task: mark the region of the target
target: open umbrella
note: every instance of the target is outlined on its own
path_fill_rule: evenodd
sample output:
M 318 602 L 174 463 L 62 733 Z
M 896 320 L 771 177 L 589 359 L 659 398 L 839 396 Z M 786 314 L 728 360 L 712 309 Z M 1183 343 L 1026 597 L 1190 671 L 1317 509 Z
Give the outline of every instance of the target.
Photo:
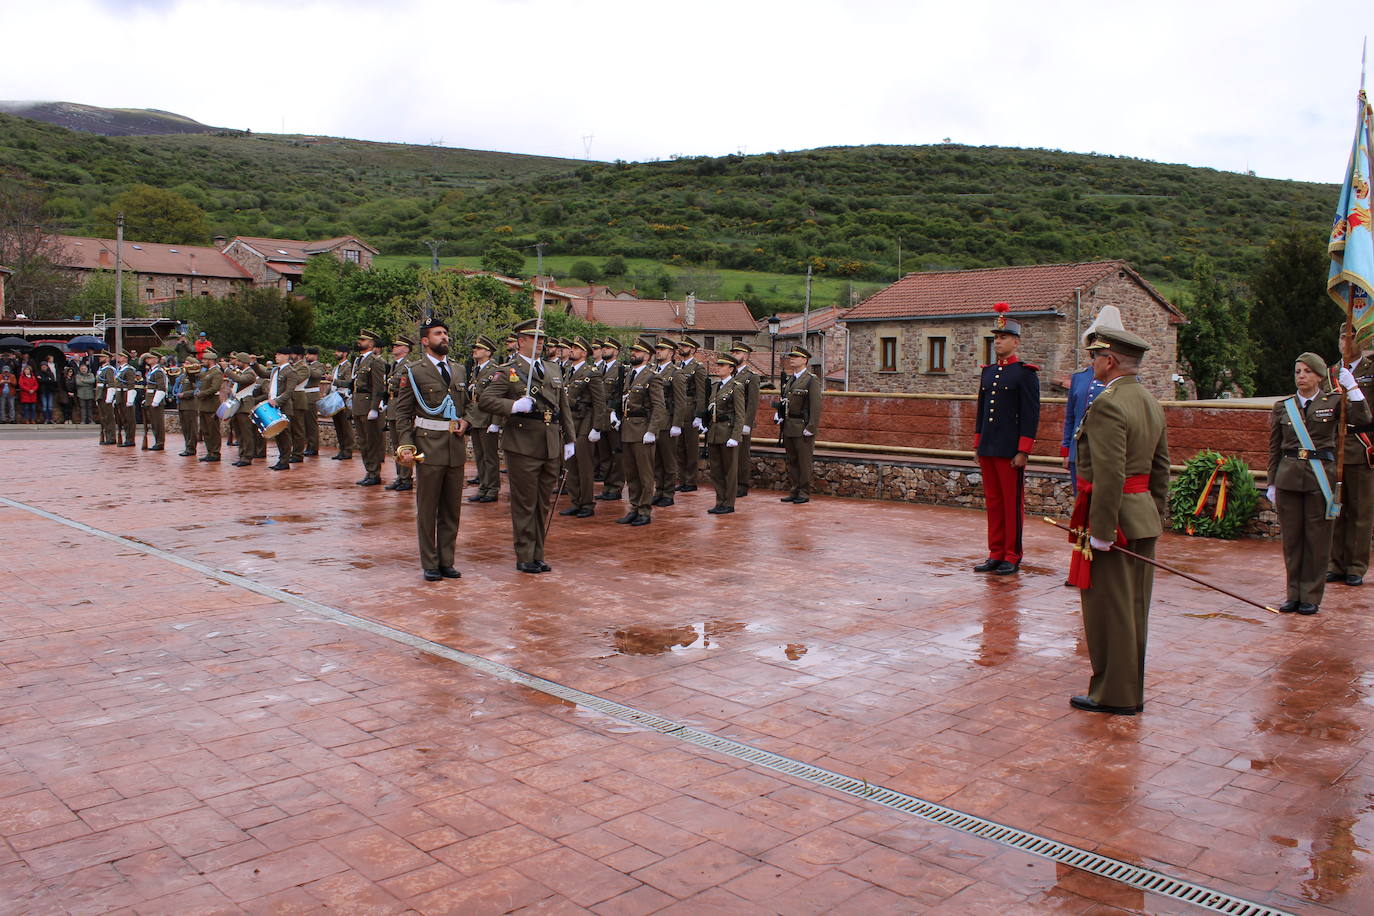
M 79 335 L 66 342 L 69 351 L 75 351 L 80 352 L 96 350 L 103 350 L 107 348 L 107 343 L 103 338 L 92 335 Z
M 33 345 L 25 339 L 14 336 L 0 338 L 0 349 L 29 350 L 33 348 Z

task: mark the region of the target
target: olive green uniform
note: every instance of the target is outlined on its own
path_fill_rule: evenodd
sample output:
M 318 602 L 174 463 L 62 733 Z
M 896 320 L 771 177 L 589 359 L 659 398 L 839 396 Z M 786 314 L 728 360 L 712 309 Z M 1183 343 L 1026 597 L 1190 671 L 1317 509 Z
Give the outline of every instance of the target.
M 575 441 L 563 374 L 554 362 L 540 361 L 532 365 L 525 357 L 518 355 L 500 372 L 495 374 L 482 393 L 480 407 L 501 420 L 501 446 L 507 465 L 516 562 L 543 564 L 547 516 L 553 488 L 563 453 L 562 445 Z M 528 389 L 534 403 L 532 412 L 512 414 L 511 407 L 526 394 L 528 376 L 533 370 L 534 378 Z
M 238 370 L 231 365 L 225 376 L 234 388 L 233 396 L 239 400 L 239 407 L 230 419 L 236 432 L 239 461 L 250 464 L 256 454 L 255 432 L 256 428 L 251 419 L 252 411 L 261 400 L 256 394 L 259 375 L 250 365 Z
M 198 418 L 199 432 L 205 444 L 207 457 L 219 460 L 221 451 L 221 437 L 220 422 L 215 413 L 220 404 L 219 394 L 224 380 L 224 375 L 218 365 L 212 363 L 201 370 L 197 378 L 194 393 Z
M 692 404 L 687 397 L 687 375 L 679 371 L 676 365 L 670 361 L 660 368 L 650 367 L 654 372 L 656 381 L 663 395 L 665 410 L 662 421 L 662 427 L 654 430 L 657 440 L 653 445 L 655 488 L 655 500 L 672 500 L 678 484 L 678 446 L 670 431 L 673 426 L 682 430 L 690 428 Z
M 344 359 L 334 366 L 330 376 L 331 391 L 337 391 L 345 400 L 345 406 L 331 417 L 339 449 L 338 457 L 342 459 L 350 459 L 355 446 L 352 418 L 347 403 L 351 395 L 352 381 L 352 360 Z
M 1132 376 L 1121 376 L 1109 384 L 1093 401 L 1076 433 L 1078 481 L 1092 485 L 1088 524 L 1091 537 L 1114 543 L 1120 530 L 1127 549 L 1152 559 L 1167 511 L 1169 457 L 1163 411 L 1154 397 Z M 1153 567 L 1114 550 L 1093 552 L 1091 566 L 1091 587 L 1080 591 L 1085 632 L 1092 668 L 1088 699 L 1105 706 L 1133 709 L 1142 707 L 1149 608 L 1153 582 Z M 1148 474 L 1148 492 L 1124 493 L 1127 478 Z
M 743 426 L 736 458 L 738 464 L 737 477 L 738 484 L 737 495 L 742 496 L 747 495 L 751 487 L 752 475 L 751 447 L 752 443 L 752 425 L 756 421 L 760 400 L 761 376 L 747 364 L 741 366 L 734 377 L 744 388 L 745 401 Z
M 306 390 L 308 375 L 308 369 L 303 359 L 293 359 L 290 364 L 296 380 L 296 384 L 291 393 L 290 427 L 292 448 L 290 462 L 295 463 L 302 462 L 307 440 L 306 415 L 309 410 L 309 399 Z
M 453 566 L 464 482 L 467 445 L 464 436 L 458 433 L 459 420 L 467 407 L 467 391 L 463 366 L 446 360 L 450 378 L 446 383 L 441 372 L 428 356 L 423 355 L 408 363 L 401 363 L 396 375 L 401 379 L 390 406 L 394 434 L 399 446 L 410 446 L 425 457 L 414 468 L 416 495 L 416 521 L 422 570 L 434 570 Z
M 184 443 L 182 456 L 195 456 L 200 440 L 199 413 L 194 393 L 197 381 L 202 370 L 188 371 L 183 368 L 177 402 L 177 407 Z
M 618 499 L 624 483 L 624 474 L 621 457 L 622 453 L 621 432 L 611 423 L 611 413 L 615 411 L 617 420 L 621 419 L 619 411 L 623 393 L 623 380 L 628 367 L 618 360 L 599 362 L 598 369 L 601 374 L 607 406 L 605 426 L 601 430 L 601 439 L 596 445 L 597 473 L 604 481 L 603 493 L 597 498 L 608 499 Z
M 165 404 L 169 389 L 169 378 L 165 368 L 159 364 L 148 369 L 144 379 L 143 390 L 144 394 L 143 409 L 146 424 L 152 434 L 153 442 L 152 449 L 165 450 Z
M 497 499 L 500 488 L 500 433 L 488 431 L 497 419 L 490 413 L 482 409 L 479 403 L 483 391 L 501 369 L 492 359 L 483 364 L 474 366 L 472 379 L 469 383 L 465 416 L 471 427 L 467 436 L 471 440 L 478 482 L 477 499 L 485 498 L 489 501 Z
M 567 368 L 567 396 L 575 435 L 576 451 L 569 466 L 568 487 L 572 509 L 594 509 L 595 444 L 589 439 L 592 432 L 609 424 L 603 379 L 595 364 L 584 360 L 579 366 Z
M 136 413 L 134 404 L 130 403 L 131 396 L 135 399 L 140 386 L 141 376 L 137 369 L 131 364 L 126 363 L 123 367 L 116 367 L 115 376 L 116 399 L 114 404 L 117 439 L 121 446 L 132 446 L 134 442 L 134 430 Z
M 387 370 L 386 383 L 387 396 L 385 405 L 386 429 L 388 440 L 388 451 L 392 455 L 397 483 L 413 483 L 414 468 L 394 461 L 394 454 L 400 443 L 394 415 L 394 409 L 398 394 L 406 379 L 405 369 L 414 360 L 412 356 L 392 363 Z
M 1334 522 L 1326 518 L 1326 502 L 1309 459 L 1299 458 L 1297 450 L 1302 446 L 1285 407 L 1286 402 L 1299 396 L 1293 395 L 1276 403 L 1272 409 L 1268 469 L 1269 483 L 1276 488 L 1276 510 L 1280 523 L 1287 577 L 1287 600 L 1319 606 L 1324 593 L 1326 572 L 1330 561 Z M 1334 448 L 1339 426 L 1339 413 L 1342 396 L 1340 392 L 1320 391 L 1305 404 L 1298 400 L 1299 414 L 1321 459 L 1329 485 L 1335 488 Z M 1370 412 L 1367 400 L 1346 404 L 1348 422 L 1359 425 L 1370 423 Z
M 386 366 L 383 357 L 374 349 L 355 358 L 353 369 L 353 394 L 350 407 L 354 421 L 357 444 L 360 449 L 366 476 L 379 478 L 383 454 L 383 419 L 379 411 L 386 386 Z M 369 414 L 375 411 L 378 415 L 369 419 Z
M 117 426 L 113 401 L 117 394 L 117 387 L 115 381 L 115 367 L 111 362 L 98 367 L 96 374 L 96 393 L 99 421 L 101 427 L 100 444 L 117 444 Z M 113 397 L 112 392 L 116 393 Z
M 321 386 L 327 372 L 326 366 L 317 359 L 313 362 L 307 359 L 299 363 L 298 370 L 304 373 L 303 389 L 306 402 L 303 414 L 304 436 L 304 450 L 302 454 L 306 456 L 318 456 L 319 446 L 319 420 L 317 407 L 322 394 Z
M 715 379 L 710 390 L 706 413 L 708 420 L 706 439 L 709 456 L 711 478 L 716 494 L 717 506 L 732 509 L 737 498 L 739 465 L 737 453 L 746 416 L 746 380 L 733 376 L 723 381 Z M 730 441 L 735 441 L 734 447 L 726 444 Z
M 810 369 L 804 369 L 798 374 L 785 376 L 782 383 L 781 435 L 785 450 L 785 461 L 792 497 L 809 499 L 812 482 L 815 437 L 819 427 L 822 399 L 822 382 Z
M 668 413 L 664 397 L 664 386 L 651 367 L 645 366 L 638 368 L 626 366 L 619 413 L 621 419 L 622 469 L 631 513 L 650 518 L 655 497 L 655 476 L 653 456 L 656 444 L 644 442 L 645 434 L 666 426 Z
M 677 363 L 677 370 L 683 378 L 689 414 L 677 442 L 678 487 L 695 489 L 698 485 L 701 443 L 699 432 L 693 422 L 705 413 L 709 395 L 714 383 L 705 365 L 695 358 Z
M 291 422 L 294 409 L 294 398 L 295 390 L 299 383 L 299 377 L 294 368 L 289 362 L 272 366 L 266 381 L 260 385 L 269 401 Z M 294 449 L 294 431 L 289 423 L 275 437 L 279 465 L 289 465 Z
M 1351 576 L 1362 577 L 1368 572 L 1371 552 L 1371 538 L 1374 534 L 1374 462 L 1374 423 L 1358 424 L 1348 414 L 1344 453 L 1342 492 L 1342 512 L 1334 524 L 1329 572 L 1342 577 Z M 1374 400 L 1374 357 L 1365 356 L 1350 367 L 1365 396 L 1366 405 Z

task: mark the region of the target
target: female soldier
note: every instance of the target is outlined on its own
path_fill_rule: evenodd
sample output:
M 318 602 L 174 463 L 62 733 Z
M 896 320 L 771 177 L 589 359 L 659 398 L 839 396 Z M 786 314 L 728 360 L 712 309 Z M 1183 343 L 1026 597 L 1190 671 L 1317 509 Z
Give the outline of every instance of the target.
M 1267 494 L 1276 509 L 1280 523 L 1287 578 L 1287 598 L 1279 610 L 1307 615 L 1316 614 L 1323 594 L 1333 526 L 1327 507 L 1335 499 L 1334 450 L 1339 423 L 1341 391 L 1324 389 L 1327 367 L 1321 356 L 1308 352 L 1298 357 L 1294 369 L 1297 394 L 1275 403 L 1271 419 Z M 1346 394 L 1347 420 L 1358 424 L 1370 422 L 1370 410 L 1351 372 L 1343 368 L 1338 379 Z

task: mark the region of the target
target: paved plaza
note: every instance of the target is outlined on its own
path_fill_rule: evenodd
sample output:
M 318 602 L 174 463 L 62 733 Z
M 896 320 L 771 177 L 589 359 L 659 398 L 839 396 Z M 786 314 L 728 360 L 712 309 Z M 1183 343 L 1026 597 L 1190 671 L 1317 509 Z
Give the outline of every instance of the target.
M 1089 678 L 1075 592 L 1062 586 L 1069 551 L 1060 531 L 1029 521 L 1026 564 L 1018 577 L 980 577 L 968 569 L 985 555 L 982 514 L 965 510 L 824 498 L 796 508 L 756 490 L 732 516 L 709 517 L 710 487 L 680 497 L 645 529 L 614 525 L 624 503 L 600 503 L 592 520 L 556 519 L 547 551 L 553 574 L 528 576 L 515 571 L 507 502 L 463 506 L 456 581 L 423 582 L 416 557 L 412 496 L 356 487 L 360 463 L 313 459 L 285 474 L 55 437 L 0 440 L 0 821 L 0 913 L 317 913 L 1204 913 L 1204 909 L 684 739 L 703 732 L 1294 914 L 1370 912 L 1374 797 L 1374 590 L 1331 586 L 1318 617 L 1274 616 L 1177 578 L 1156 579 L 1144 715 L 1106 718 L 1068 708 Z M 1159 557 L 1274 605 L 1283 597 L 1281 552 L 1274 542 L 1224 543 L 1166 536 Z M 583 702 L 508 681 L 510 668 L 660 717 L 682 730 L 641 726 Z M 441 646 L 481 657 L 471 664 L 442 656 Z

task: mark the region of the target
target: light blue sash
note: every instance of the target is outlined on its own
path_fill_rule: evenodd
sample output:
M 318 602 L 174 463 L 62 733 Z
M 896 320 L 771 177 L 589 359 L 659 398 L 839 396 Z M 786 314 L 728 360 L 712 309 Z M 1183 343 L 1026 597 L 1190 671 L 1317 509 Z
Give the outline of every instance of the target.
M 1316 449 L 1297 406 L 1297 397 L 1290 397 L 1284 401 L 1286 410 L 1302 448 L 1313 454 L 1308 459 L 1319 487 L 1326 501 L 1326 517 L 1329 521 L 1340 516 L 1341 506 L 1334 495 L 1321 460 L 1315 456 Z
M 439 417 L 451 421 L 455 421 L 460 419 L 450 391 L 446 391 L 444 400 L 436 407 L 432 407 L 425 401 L 414 379 L 412 367 L 407 365 L 406 369 L 412 391 L 418 406 L 431 417 Z

